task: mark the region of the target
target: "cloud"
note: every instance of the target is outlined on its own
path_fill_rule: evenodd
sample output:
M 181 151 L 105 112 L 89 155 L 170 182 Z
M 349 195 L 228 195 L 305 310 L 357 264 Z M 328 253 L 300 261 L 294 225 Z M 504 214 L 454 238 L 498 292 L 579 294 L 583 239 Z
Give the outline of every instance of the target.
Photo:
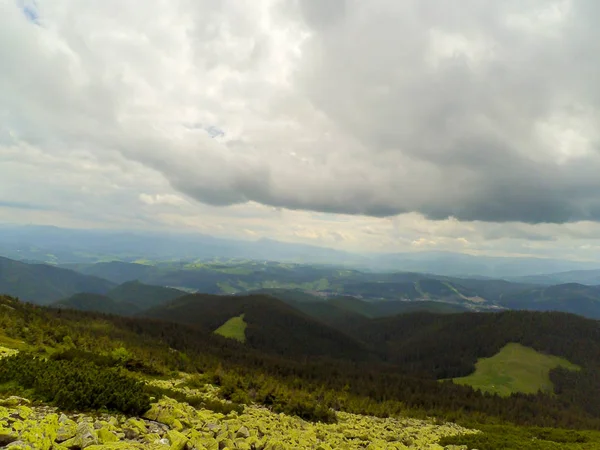
M 153 195 L 151 194 L 143 193 L 138 196 L 141 202 L 147 205 L 163 205 L 180 206 L 186 204 L 186 200 L 176 195 L 170 194 L 157 194 Z
M 72 152 L 88 152 L 100 163 L 119 157 L 160 176 L 175 190 L 206 205 L 223 206 L 252 202 L 278 208 L 379 217 L 415 212 L 437 222 L 453 217 L 462 221 L 542 223 L 600 221 L 599 70 L 600 31 L 595 22 L 600 6 L 592 0 L 508 2 L 465 0 L 460 8 L 440 0 L 374 1 L 343 0 L 147 1 L 142 8 L 111 0 L 96 2 L 61 0 L 40 3 L 35 10 L 40 27 L 32 24 L 21 4 L 0 0 L 0 152 L 19 145 L 33 147 L 45 158 L 67 161 Z M 163 205 L 175 195 L 164 190 L 139 190 L 130 200 Z M 308 227 L 301 234 L 323 236 Z

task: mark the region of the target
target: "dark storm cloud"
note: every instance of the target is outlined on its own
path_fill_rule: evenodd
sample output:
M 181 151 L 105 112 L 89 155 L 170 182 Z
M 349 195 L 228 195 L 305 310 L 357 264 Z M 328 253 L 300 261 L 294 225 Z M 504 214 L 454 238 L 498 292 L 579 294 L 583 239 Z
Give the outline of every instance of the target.
M 0 54 L 6 70 L 0 71 L 0 133 L 50 153 L 58 148 L 85 148 L 100 154 L 115 151 L 161 173 L 175 189 L 212 206 L 252 201 L 277 207 L 382 217 L 415 211 L 433 220 L 455 217 L 464 221 L 559 223 L 581 220 L 600 221 L 600 83 L 600 29 L 595 24 L 600 10 L 598 1 L 497 1 L 465 0 L 460 3 L 440 0 L 335 0 L 288 0 L 241 3 L 180 0 L 172 4 L 150 1 L 143 11 L 124 9 L 118 22 L 113 19 L 111 2 L 86 7 L 69 0 L 41 5 L 48 30 L 32 26 L 16 6 L 0 5 Z M 218 139 L 213 139 L 203 130 L 181 125 L 187 123 L 214 124 Z M 69 22 L 67 11 L 77 11 L 78 23 Z

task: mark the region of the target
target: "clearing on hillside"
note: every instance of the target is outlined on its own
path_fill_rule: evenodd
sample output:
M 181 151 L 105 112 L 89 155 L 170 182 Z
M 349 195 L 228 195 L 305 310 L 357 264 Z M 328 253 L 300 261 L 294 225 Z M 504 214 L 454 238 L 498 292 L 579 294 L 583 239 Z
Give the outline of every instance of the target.
M 213 332 L 224 337 L 234 339 L 240 342 L 244 343 L 246 340 L 245 332 L 247 324 L 244 320 L 244 314 L 239 315 L 241 316 L 234 317 L 230 319 Z
M 519 392 L 524 393 L 535 393 L 539 391 L 552 392 L 553 386 L 549 376 L 549 370 L 560 366 L 572 370 L 577 370 L 581 368 L 560 357 L 542 354 L 531 348 L 523 346 L 517 343 L 510 343 L 503 347 L 494 357 L 480 359 L 476 364 L 476 371 L 469 376 L 453 379 L 454 383 L 470 386 L 475 389 L 504 396 Z

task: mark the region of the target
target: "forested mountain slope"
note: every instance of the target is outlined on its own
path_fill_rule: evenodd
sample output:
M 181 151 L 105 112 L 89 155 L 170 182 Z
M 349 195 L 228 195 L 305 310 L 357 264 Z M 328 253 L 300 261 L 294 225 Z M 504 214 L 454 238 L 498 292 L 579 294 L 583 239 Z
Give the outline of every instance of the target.
M 209 328 L 224 318 L 214 307 L 216 299 L 199 299 L 188 296 L 171 302 L 178 324 L 145 317 L 128 318 L 76 311 L 55 309 L 23 304 L 9 298 L 0 298 L 0 307 L 5 312 L 0 317 L 0 340 L 43 353 L 50 348 L 74 345 L 78 349 L 116 357 L 131 370 L 152 374 L 168 373 L 173 370 L 199 372 L 222 388 L 223 395 L 238 402 L 256 402 L 289 407 L 313 417 L 327 417 L 327 408 L 380 415 L 419 410 L 429 415 L 476 420 L 494 417 L 520 424 L 600 428 L 599 361 L 598 322 L 567 314 L 529 312 L 512 312 L 488 314 L 410 314 L 393 318 L 371 319 L 354 333 L 355 340 L 312 321 L 285 305 L 276 302 L 277 316 L 269 315 L 274 310 L 273 299 L 259 299 L 257 308 L 251 304 L 252 296 L 231 303 L 227 314 L 236 315 L 243 309 L 249 325 L 280 331 L 270 341 L 281 340 L 273 347 L 264 349 L 218 336 L 200 326 L 183 325 L 184 312 L 193 313 Z M 466 386 L 437 382 L 449 372 L 466 372 L 474 360 L 493 353 L 506 342 L 516 341 L 552 355 L 563 356 L 582 367 L 579 372 L 551 371 L 555 394 L 515 395 L 505 398 L 483 395 Z M 306 340 L 308 350 L 314 345 L 326 345 L 331 354 L 324 352 L 306 359 L 296 353 L 297 329 L 268 325 L 278 319 L 296 327 L 306 335 L 312 331 L 317 335 Z M 365 346 L 372 346 L 368 359 L 361 360 L 365 355 Z
M 352 360 L 364 360 L 370 358 L 369 353 L 364 346 L 349 336 L 318 321 L 317 321 L 275 298 L 260 295 L 238 296 L 218 296 L 192 294 L 177 299 L 164 305 L 144 312 L 143 315 L 163 320 L 192 325 L 211 333 L 231 318 L 243 315 L 247 324 L 246 335 L 248 346 L 267 352 L 281 355 L 308 356 L 324 356 Z
M 42 264 L 28 264 L 6 258 L 0 257 L 0 292 L 20 298 L 27 301 L 42 304 L 48 304 L 80 292 L 87 292 L 99 294 L 105 294 L 116 285 L 106 280 L 93 276 L 84 275 L 73 271 Z
M 126 316 L 139 312 L 139 308 L 134 304 L 117 300 L 105 295 L 88 293 L 78 293 L 67 298 L 51 304 L 50 306 L 58 308 L 66 308 L 84 311 L 89 311 Z

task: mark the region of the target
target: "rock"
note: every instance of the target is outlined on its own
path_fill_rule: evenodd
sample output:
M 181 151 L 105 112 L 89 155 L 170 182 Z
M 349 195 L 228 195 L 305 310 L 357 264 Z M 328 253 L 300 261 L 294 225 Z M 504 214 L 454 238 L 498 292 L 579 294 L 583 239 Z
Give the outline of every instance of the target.
M 167 437 L 171 443 L 170 450 L 184 450 L 188 442 L 188 438 L 184 435 L 178 431 L 174 430 L 167 431 Z
M 100 428 L 97 432 L 99 443 L 104 444 L 110 443 L 118 441 L 118 438 L 115 433 L 111 431 L 107 428 Z
M 246 439 L 250 437 L 250 433 L 247 427 L 243 426 L 236 432 L 236 437 Z
M 17 441 L 18 438 L 13 434 L 7 430 L 3 430 L 1 431 L 0 432 L 0 446 L 5 446 L 15 441 Z
M 9 449 L 18 450 L 36 450 L 31 445 L 21 440 L 16 440 L 18 441 L 14 441 L 6 446 L 5 448 Z
M 93 427 L 89 422 L 83 422 L 77 425 L 76 433 L 74 437 L 62 443 L 64 446 L 84 449 L 91 446 L 100 444 L 97 434 Z
M 218 441 L 213 437 L 206 434 L 208 433 L 203 433 L 196 430 L 192 430 L 188 436 L 189 440 L 187 446 L 187 450 L 218 450 L 219 446 Z
M 20 397 L 16 396 L 11 396 L 9 397 L 4 399 L 0 399 L 0 406 L 11 407 L 15 407 L 21 405 L 27 405 L 31 403 L 31 401 L 25 398 Z
M 138 437 L 147 433 L 147 428 L 145 423 L 143 420 L 134 418 L 128 418 L 124 423 L 122 427 L 125 431 L 127 437 L 127 431 L 132 432 L 133 437 L 129 439 L 134 439 Z
M 115 442 L 113 443 L 92 445 L 86 448 L 86 450 L 120 450 L 149 449 L 141 444 L 128 442 L 127 442 Z
M 65 415 L 61 414 L 58 421 L 59 425 L 57 432 L 56 442 L 60 443 L 70 439 L 75 436 L 77 429 L 77 423 L 69 418 Z
M 151 409 L 143 415 L 144 418 L 165 424 L 172 428 L 179 430 L 183 429 L 183 421 L 189 426 L 190 422 L 189 413 L 183 405 L 171 399 L 165 397 L 156 403 L 152 404 Z

